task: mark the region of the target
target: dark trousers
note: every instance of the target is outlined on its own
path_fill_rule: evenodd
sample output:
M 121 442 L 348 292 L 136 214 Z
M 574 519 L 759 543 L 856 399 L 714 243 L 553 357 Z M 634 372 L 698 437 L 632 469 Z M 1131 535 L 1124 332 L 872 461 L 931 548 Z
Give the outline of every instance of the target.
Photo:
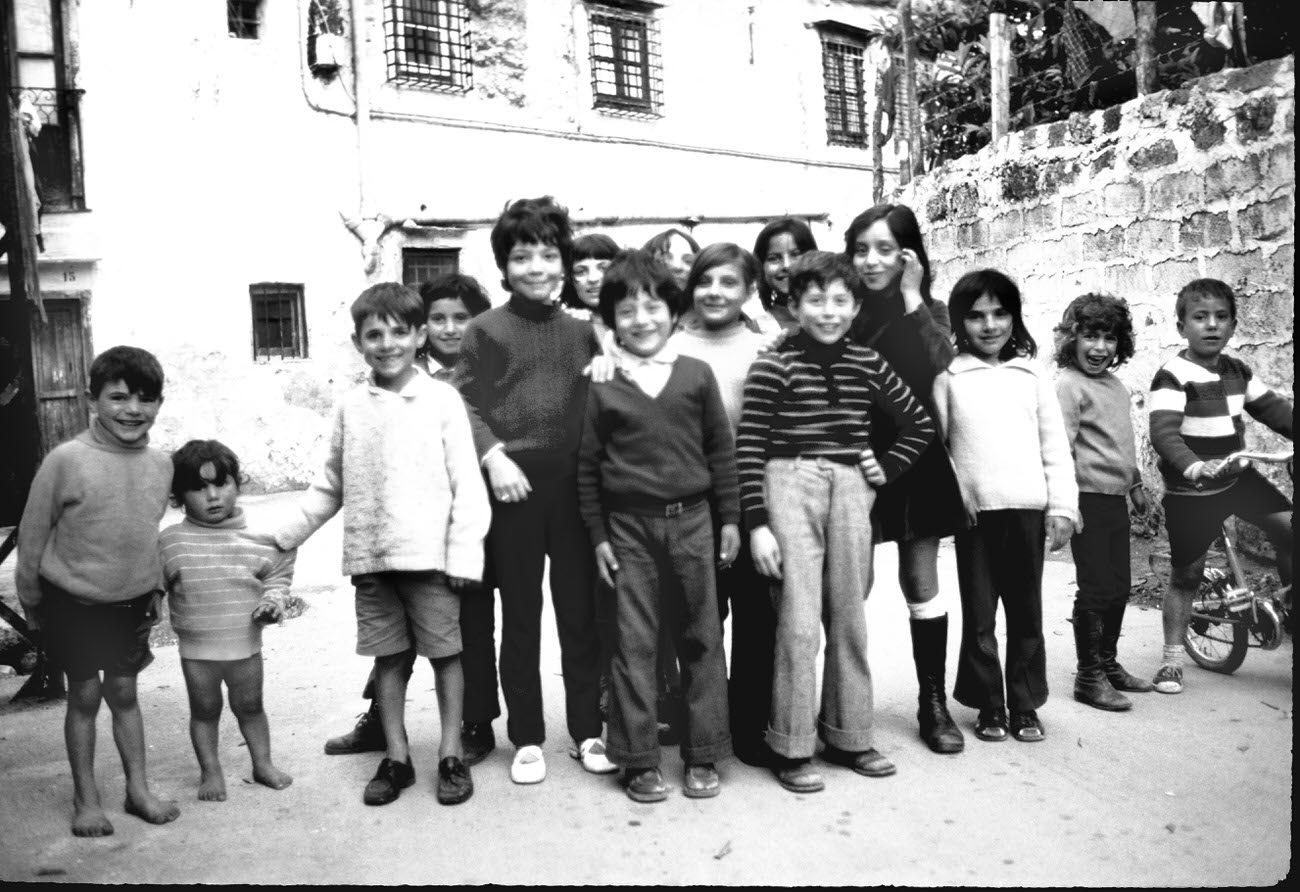
M 532 491 L 523 502 L 503 503 L 492 498 L 492 522 L 488 537 L 489 554 L 502 603 L 500 682 L 508 713 L 507 734 L 514 746 L 540 745 L 545 739 L 540 663 L 541 620 L 543 607 L 542 580 L 546 559 L 550 557 L 550 590 L 560 646 L 568 731 L 575 742 L 600 736 L 602 724 L 599 712 L 599 644 L 596 632 L 593 557 L 589 538 L 578 511 L 575 467 L 572 462 L 532 462 L 516 459 L 531 484 Z
M 717 588 L 720 615 L 731 614 L 731 655 L 728 688 L 731 729 L 735 748 L 741 756 L 754 755 L 764 743 L 765 733 L 771 713 L 773 665 L 776 634 L 776 615 L 772 590 L 773 581 L 759 573 L 754 565 L 747 536 L 742 535 L 740 551 L 731 567 L 717 572 Z
M 958 580 L 963 613 L 962 636 L 954 692 L 955 699 L 967 706 L 980 709 L 1009 707 L 1013 712 L 1039 708 L 1047 699 L 1045 644 L 1042 629 L 1041 583 L 1045 545 L 1045 512 L 1032 510 L 979 511 L 974 527 L 955 535 Z M 996 635 L 996 610 L 1000 598 L 1005 612 L 1007 647 L 1004 688 Z
M 717 761 L 730 755 L 725 652 L 716 598 L 712 519 L 707 504 L 701 503 L 669 518 L 611 511 L 607 520 L 611 544 L 619 565 L 616 581 L 618 643 L 613 657 L 613 697 L 610 706 L 608 749 L 610 759 L 630 769 L 657 767 L 661 761 L 657 727 L 658 655 L 661 629 L 667 627 L 680 661 L 684 707 L 681 753 L 686 764 Z
M 1130 523 L 1126 496 L 1080 493 L 1079 504 L 1084 530 L 1071 538 L 1071 550 L 1076 571 L 1077 589 L 1075 607 L 1080 610 L 1102 611 L 1127 603 L 1131 582 L 1130 559 Z

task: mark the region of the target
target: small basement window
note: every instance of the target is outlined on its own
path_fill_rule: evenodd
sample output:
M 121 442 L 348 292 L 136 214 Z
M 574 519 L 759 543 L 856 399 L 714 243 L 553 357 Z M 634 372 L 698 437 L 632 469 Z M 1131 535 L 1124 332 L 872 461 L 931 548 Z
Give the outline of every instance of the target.
M 459 271 L 459 249 L 435 248 L 404 248 L 402 252 L 402 279 L 404 284 L 416 287 L 443 273 L 454 273 Z
M 250 285 L 253 331 L 253 356 L 255 360 L 307 358 L 307 334 L 305 320 L 303 285 L 290 283 L 256 283 Z
M 261 19 L 261 0 L 227 0 L 228 33 L 230 37 L 246 39 L 258 39 L 259 35 Z

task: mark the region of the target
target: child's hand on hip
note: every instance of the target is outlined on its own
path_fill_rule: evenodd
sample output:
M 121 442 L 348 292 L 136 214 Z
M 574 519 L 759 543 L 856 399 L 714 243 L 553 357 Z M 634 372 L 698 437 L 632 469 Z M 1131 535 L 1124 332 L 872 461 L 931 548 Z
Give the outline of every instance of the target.
M 251 614 L 253 622 L 260 625 L 266 625 L 280 622 L 283 618 L 283 609 L 278 601 L 270 597 L 263 597 Z
M 884 484 L 887 478 L 884 472 L 871 449 L 866 447 L 860 454 L 859 466 L 864 476 L 869 483 L 878 487 Z
M 607 354 L 602 353 L 594 356 L 589 364 L 584 368 L 583 373 L 589 376 L 593 383 L 606 383 L 614 379 L 618 366 L 616 358 Z
M 1137 514 L 1144 516 L 1148 513 L 1150 506 L 1147 496 L 1143 487 L 1139 485 L 1130 490 L 1130 498 L 1134 509 Z
M 776 580 L 782 579 L 781 568 L 781 557 L 779 545 L 774 534 L 769 526 L 764 525 L 751 532 L 751 551 L 756 569 L 763 575 Z
M 738 555 L 740 547 L 740 535 L 737 525 L 731 523 L 722 525 L 720 533 L 720 545 L 718 559 L 718 566 L 725 569 L 731 565 Z
M 498 450 L 489 456 L 487 463 L 487 470 L 494 497 L 501 502 L 516 502 L 525 500 L 531 492 L 531 486 L 526 476 L 516 463 L 505 454 L 504 450 Z
M 1070 540 L 1076 529 L 1075 525 L 1069 518 L 1053 515 L 1049 515 L 1046 520 L 1049 550 L 1054 553 L 1064 547 Z
M 599 575 L 602 581 L 611 588 L 615 587 L 615 576 L 619 568 L 612 546 L 606 540 L 595 547 L 596 562 Z

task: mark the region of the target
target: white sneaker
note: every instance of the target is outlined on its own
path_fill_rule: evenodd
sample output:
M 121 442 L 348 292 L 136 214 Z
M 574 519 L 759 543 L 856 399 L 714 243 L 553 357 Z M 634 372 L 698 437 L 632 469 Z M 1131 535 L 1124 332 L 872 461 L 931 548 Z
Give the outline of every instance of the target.
M 604 742 L 599 738 L 589 738 L 576 747 L 571 747 L 569 752 L 572 757 L 579 760 L 583 768 L 590 773 L 597 774 L 603 774 L 612 773 L 618 770 L 616 765 L 607 758 Z
M 510 769 L 511 780 L 515 783 L 523 785 L 541 783 L 546 777 L 546 768 L 543 751 L 538 745 L 528 745 L 519 748 L 516 753 Z

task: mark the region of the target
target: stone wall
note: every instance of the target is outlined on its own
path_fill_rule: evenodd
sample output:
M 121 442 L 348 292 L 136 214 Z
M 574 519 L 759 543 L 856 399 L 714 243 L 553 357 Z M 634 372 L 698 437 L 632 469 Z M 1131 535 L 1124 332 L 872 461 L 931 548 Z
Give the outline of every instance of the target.
M 1050 358 L 1053 328 L 1070 299 L 1089 291 L 1106 291 L 1127 299 L 1134 315 L 1138 353 L 1117 373 L 1130 388 L 1144 478 L 1157 492 L 1160 484 L 1147 434 L 1146 397 L 1154 371 L 1183 344 L 1175 328 L 1174 301 L 1178 289 L 1196 277 L 1224 279 L 1238 293 L 1238 326 L 1230 348 L 1279 392 L 1293 399 L 1295 174 L 1294 159 L 1294 56 L 1250 67 L 1219 72 L 1174 90 L 1137 98 L 1125 104 L 1013 133 L 975 155 L 964 157 L 913 181 L 896 198 L 914 208 L 922 222 L 934 268 L 935 296 L 943 298 L 961 274 L 975 267 L 996 267 L 1018 280 L 1024 296 L 1027 322 L 1044 361 Z M 1250 421 L 1246 440 L 1252 448 L 1285 449 L 1286 440 Z M 1266 471 L 1290 495 L 1291 479 L 1275 467 Z

